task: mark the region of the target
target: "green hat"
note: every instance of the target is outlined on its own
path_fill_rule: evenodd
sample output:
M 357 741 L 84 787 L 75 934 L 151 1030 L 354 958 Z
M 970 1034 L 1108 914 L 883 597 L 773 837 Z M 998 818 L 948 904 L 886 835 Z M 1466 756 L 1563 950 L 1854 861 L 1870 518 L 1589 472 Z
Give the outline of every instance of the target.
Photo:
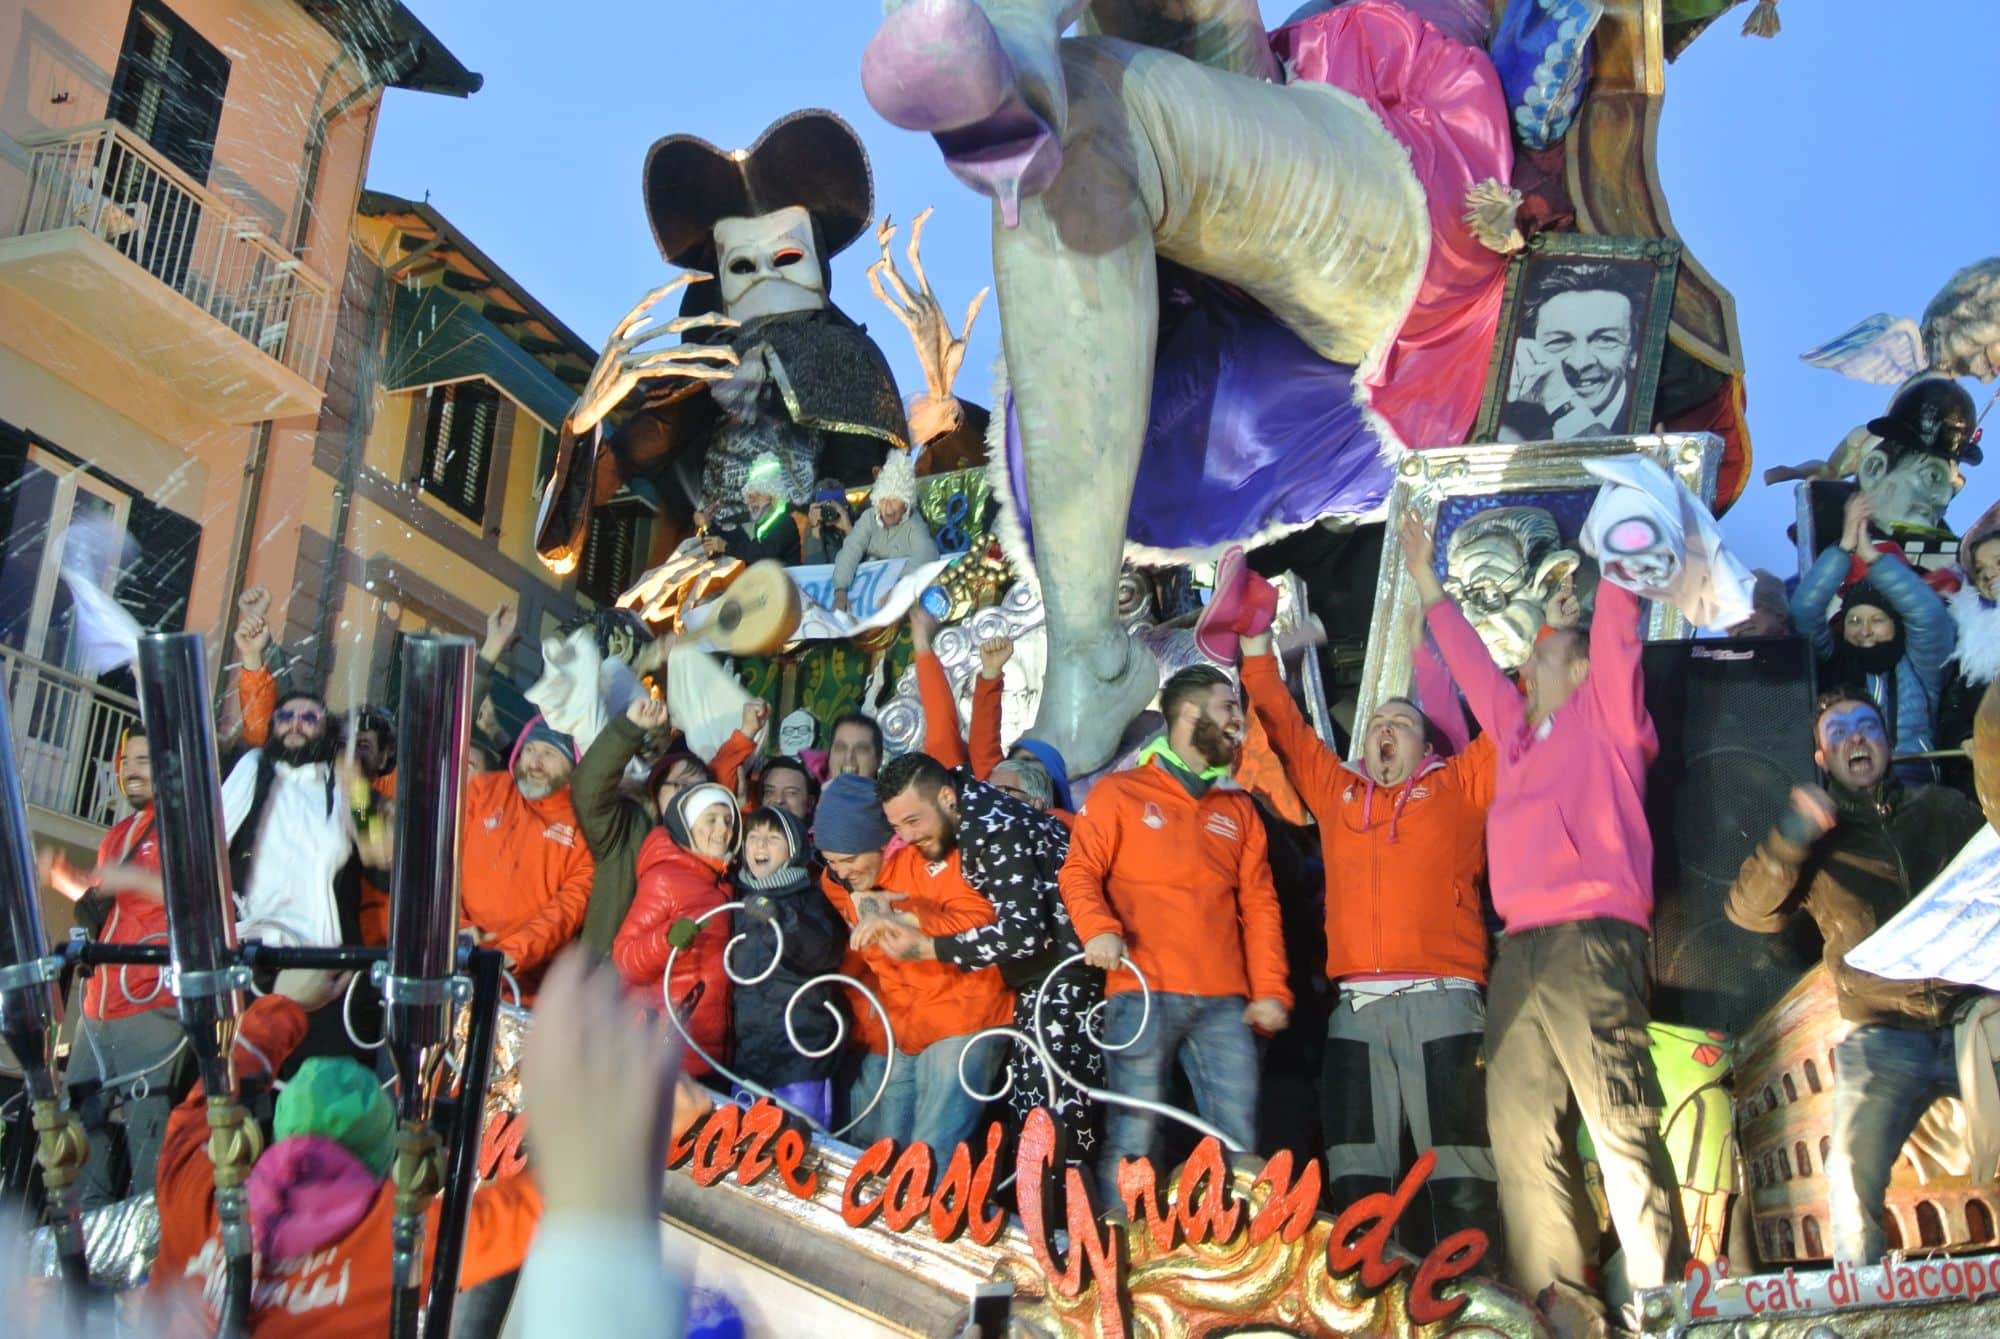
M 343 1146 L 379 1177 L 387 1173 L 394 1155 L 395 1114 L 393 1105 L 371 1072 L 350 1058 L 308 1058 L 283 1088 L 276 1103 L 273 1130 L 275 1139 L 312 1135 L 327 1137 Z

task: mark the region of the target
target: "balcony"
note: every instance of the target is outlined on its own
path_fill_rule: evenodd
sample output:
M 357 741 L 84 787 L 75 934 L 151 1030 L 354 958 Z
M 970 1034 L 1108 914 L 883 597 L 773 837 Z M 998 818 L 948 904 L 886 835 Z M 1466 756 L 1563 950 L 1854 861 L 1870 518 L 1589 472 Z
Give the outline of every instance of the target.
M 0 645 L 0 686 L 4 686 L 17 756 L 14 760 L 27 803 L 67 821 L 49 825 L 71 840 L 95 842 L 97 835 L 124 811 L 112 770 L 122 734 L 141 721 L 137 702 L 55 666 Z
M 0 285 L 39 305 L 77 333 L 17 329 L 14 337 L 29 354 L 88 390 L 119 392 L 98 353 L 104 350 L 157 379 L 166 390 L 216 422 L 244 424 L 317 412 L 330 285 L 265 235 L 259 221 L 241 216 L 119 123 L 106 121 L 22 138 L 30 157 L 26 202 L 17 220 L 0 220 Z

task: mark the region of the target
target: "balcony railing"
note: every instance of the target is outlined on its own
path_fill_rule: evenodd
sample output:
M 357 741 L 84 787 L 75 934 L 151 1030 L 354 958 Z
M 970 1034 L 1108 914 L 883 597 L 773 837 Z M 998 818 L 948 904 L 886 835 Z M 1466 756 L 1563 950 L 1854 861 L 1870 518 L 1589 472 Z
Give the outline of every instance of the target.
M 140 720 L 137 702 L 59 668 L 0 645 L 0 680 L 4 685 L 18 755 L 16 759 L 26 802 L 98 826 L 109 826 L 123 811 L 112 769 L 121 735 Z
M 28 192 L 17 235 L 25 236 L 79 227 L 110 246 L 283 366 L 316 383 L 329 293 L 328 284 L 264 234 L 259 220 L 239 214 L 118 122 L 102 121 L 64 130 L 24 136 L 20 141 L 31 157 Z

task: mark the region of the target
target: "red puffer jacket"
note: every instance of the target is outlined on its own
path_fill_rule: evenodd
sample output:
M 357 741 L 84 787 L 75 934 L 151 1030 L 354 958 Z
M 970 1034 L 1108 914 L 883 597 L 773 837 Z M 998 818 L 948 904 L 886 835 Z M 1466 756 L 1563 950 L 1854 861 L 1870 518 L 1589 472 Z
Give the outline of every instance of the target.
M 663 1009 L 666 999 L 660 986 L 673 948 L 668 935 L 678 920 L 691 920 L 732 900 L 725 863 L 691 853 L 676 845 L 664 828 L 655 828 L 646 837 L 637 860 L 637 894 L 614 942 L 612 957 L 628 992 L 652 1011 Z M 730 984 L 722 961 L 730 930 L 730 917 L 718 916 L 704 924 L 698 936 L 675 959 L 669 993 L 696 1044 L 718 1060 L 726 1061 L 730 1024 Z M 687 1072 L 698 1077 L 710 1071 L 701 1058 L 691 1052 L 686 1056 Z

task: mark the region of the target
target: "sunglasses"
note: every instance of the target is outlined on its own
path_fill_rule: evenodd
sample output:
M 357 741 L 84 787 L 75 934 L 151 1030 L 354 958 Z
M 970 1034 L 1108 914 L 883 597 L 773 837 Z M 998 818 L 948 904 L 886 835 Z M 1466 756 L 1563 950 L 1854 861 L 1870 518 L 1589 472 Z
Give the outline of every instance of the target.
M 283 708 L 274 712 L 272 719 L 275 724 L 282 726 L 294 723 L 309 727 L 320 725 L 325 721 L 325 713 L 316 708 Z

